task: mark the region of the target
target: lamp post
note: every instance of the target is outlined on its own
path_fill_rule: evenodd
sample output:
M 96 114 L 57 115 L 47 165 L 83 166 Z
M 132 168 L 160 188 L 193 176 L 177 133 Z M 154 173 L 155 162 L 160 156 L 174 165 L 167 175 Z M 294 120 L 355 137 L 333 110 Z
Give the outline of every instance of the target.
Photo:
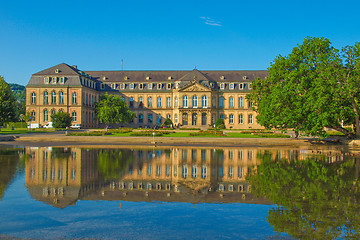
M 155 132 L 152 133 L 153 137 L 153 142 L 155 145 L 155 139 L 154 141 L 155 133 Z
M 54 126 L 56 132 L 56 118 L 54 118 Z
M 32 129 L 31 130 L 31 125 L 32 117 L 30 116 L 29 118 L 30 122 L 29 126 L 30 124 L 30 133 Z

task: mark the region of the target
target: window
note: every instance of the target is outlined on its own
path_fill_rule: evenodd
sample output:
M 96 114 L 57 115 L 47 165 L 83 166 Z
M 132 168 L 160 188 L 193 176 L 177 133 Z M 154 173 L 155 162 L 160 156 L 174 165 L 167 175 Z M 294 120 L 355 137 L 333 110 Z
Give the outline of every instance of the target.
M 139 84 L 139 89 L 143 89 L 143 84 L 141 84 L 143 83 Z
M 36 94 L 37 93 L 33 92 L 31 94 L 31 104 L 36 104 Z
M 148 84 L 148 89 L 153 89 L 153 84 L 151 83 Z
M 248 122 L 249 124 L 253 124 L 253 116 L 254 115 L 250 114 L 248 116 Z
M 224 114 L 220 114 L 220 117 L 223 121 L 225 119 L 225 115 Z
M 228 175 L 231 179 L 233 176 L 233 167 L 231 166 L 229 166 L 228 171 Z
M 139 97 L 138 100 L 139 108 L 142 108 L 143 106 L 143 97 Z
M 166 165 L 166 171 L 165 172 L 167 177 L 168 175 L 168 178 L 171 174 L 171 165 Z
M 174 123 L 177 124 L 178 122 L 178 115 L 176 113 L 174 116 Z
M 141 123 L 143 123 L 143 114 L 139 114 L 139 118 L 138 122 Z
M 207 96 L 202 96 L 202 108 L 207 108 Z
M 105 84 L 103 83 L 100 84 L 100 89 L 103 89 L 101 90 L 105 89 Z
M 52 109 L 51 111 L 51 115 L 54 115 L 56 113 L 55 109 Z
M 198 106 L 198 98 L 196 95 L 192 97 L 192 106 L 193 108 L 197 108 Z
M 161 108 L 162 106 L 160 105 L 162 105 L 161 101 L 162 103 L 161 97 L 158 97 L 157 100 L 157 108 Z
M 162 122 L 162 118 L 161 114 L 158 114 L 157 117 L 157 124 L 161 124 Z
M 148 97 L 148 107 L 151 108 L 152 108 L 152 97 Z
M 77 104 L 77 94 L 78 93 L 74 92 L 72 94 L 72 104 L 75 105 Z
M 239 108 L 243 108 L 243 97 L 239 97 L 238 100 L 238 106 Z
M 117 85 L 118 84 L 112 83 L 111 86 L 112 89 L 116 89 Z
M 250 160 L 250 162 L 253 158 L 253 152 L 254 151 L 250 150 L 248 152 L 248 160 Z
M 167 89 L 171 89 L 171 83 L 168 83 L 167 85 Z
M 158 83 L 157 87 L 158 89 L 162 89 L 162 83 Z
M 129 99 L 129 107 L 132 108 L 134 107 L 134 99 L 135 98 L 131 97 Z
M 61 90 L 59 93 L 59 104 L 64 104 L 64 94 Z
M 187 108 L 188 106 L 188 97 L 187 96 L 183 96 L 183 108 Z
M 234 88 L 234 83 L 230 83 L 230 85 L 229 85 L 231 90 L 235 89 Z
M 205 179 L 207 176 L 207 167 L 206 166 L 202 166 L 201 169 L 201 178 Z
M 224 108 L 224 97 L 220 97 L 219 100 L 219 108 Z
M 56 104 L 56 93 L 54 90 L 51 95 L 51 102 L 52 104 Z
M 213 97 L 212 100 L 212 107 L 214 107 L 215 108 L 217 104 L 216 103 L 216 97 Z
M 36 115 L 35 111 L 32 111 L 30 115 L 31 119 L 29 120 L 34 121 L 36 120 Z
M 252 108 L 252 104 L 253 105 L 251 101 L 248 101 L 248 107 L 251 108 Z
M 182 176 L 185 180 L 187 178 L 188 172 L 188 167 L 185 165 L 183 165 L 182 168 Z
M 231 97 L 229 99 L 229 108 L 234 108 L 234 99 L 235 98 Z
M 65 77 L 61 77 L 60 80 L 60 84 L 64 84 L 65 80 Z
M 244 89 L 244 84 L 240 83 L 239 85 L 239 89 Z
M 75 122 L 77 121 L 77 114 L 74 110 L 72 113 L 72 121 Z
M 166 99 L 166 107 L 169 108 L 171 107 L 171 99 L 172 98 L 168 97 Z
M 44 122 L 47 121 L 48 121 L 48 111 L 45 109 L 43 113 L 43 116 Z
M 220 84 L 220 89 L 224 90 L 225 88 L 225 84 L 223 83 Z
M 234 124 L 234 116 L 235 115 L 231 114 L 229 116 L 229 124 Z
M 57 77 L 53 77 L 52 80 L 52 84 L 56 84 L 57 82 Z
M 44 79 L 44 83 L 47 84 L 49 84 L 49 77 L 45 77 Z
M 122 90 L 125 89 L 125 84 L 123 82 L 120 86 L 120 87 Z
M 156 167 L 156 175 L 159 176 L 161 175 L 161 165 L 157 164 Z
M 178 98 L 176 96 L 174 102 L 174 107 L 178 107 Z
M 239 150 L 238 153 L 238 158 L 241 162 L 243 159 L 243 150 Z
M 130 89 L 134 89 L 134 84 L 132 83 L 130 83 Z
M 150 124 L 154 123 L 153 122 L 153 115 L 152 114 L 148 114 L 148 117 L 147 122 Z
M 243 115 L 241 114 L 239 114 L 239 119 L 238 123 L 241 124 L 243 124 Z
M 48 93 L 46 90 L 44 93 L 44 104 L 48 104 Z
M 170 114 L 166 114 L 166 118 L 171 119 L 171 115 Z
M 192 167 L 192 175 L 191 173 L 192 177 L 192 178 L 196 178 L 197 176 L 197 167 L 198 166 L 194 165 Z

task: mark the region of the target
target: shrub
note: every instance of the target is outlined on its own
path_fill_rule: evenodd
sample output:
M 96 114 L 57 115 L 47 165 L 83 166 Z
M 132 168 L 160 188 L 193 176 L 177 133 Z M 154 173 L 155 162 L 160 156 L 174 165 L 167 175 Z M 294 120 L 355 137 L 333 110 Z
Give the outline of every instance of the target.
M 153 136 L 153 133 L 155 133 L 155 136 L 161 136 L 166 135 L 171 133 L 175 133 L 172 131 L 156 131 L 150 130 L 146 130 L 144 131 L 134 132 L 130 133 L 130 136 Z
M 218 118 L 215 123 L 215 127 L 221 129 L 225 129 L 225 127 L 224 120 L 222 118 Z

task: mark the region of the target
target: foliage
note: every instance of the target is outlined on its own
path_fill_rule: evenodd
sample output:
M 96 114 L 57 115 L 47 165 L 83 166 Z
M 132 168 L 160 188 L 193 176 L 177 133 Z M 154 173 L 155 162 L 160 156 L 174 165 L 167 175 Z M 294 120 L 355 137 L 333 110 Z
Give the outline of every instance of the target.
M 345 239 L 358 239 L 360 232 L 360 218 L 358 201 L 360 200 L 360 185 L 358 181 L 358 177 L 360 159 L 354 157 L 344 162 L 329 163 L 326 156 L 320 156 L 311 158 L 304 160 L 272 160 L 279 158 L 266 151 L 258 156 L 263 160 L 257 168 L 256 172 L 248 177 L 252 187 L 252 193 L 258 196 L 264 196 L 279 206 L 273 208 L 269 211 L 268 222 L 274 226 L 275 231 L 280 232 L 285 232 L 297 238 L 304 239 L 336 239 L 341 236 L 346 235 Z
M 69 113 L 61 112 L 59 112 L 52 115 L 51 114 L 51 119 L 53 123 L 53 127 L 56 128 L 65 128 L 70 127 L 72 119 Z
M 174 132 L 168 131 L 156 131 L 150 130 L 146 130 L 144 131 L 133 132 L 129 135 L 132 136 L 153 136 L 153 134 L 154 132 L 156 137 L 157 137 L 165 135 L 166 135 Z
M 218 118 L 215 123 L 215 127 L 221 129 L 225 129 L 225 127 L 224 120 L 222 118 Z
M 0 76 L 0 126 L 1 126 L 5 123 L 16 120 L 15 119 L 15 115 L 17 107 L 16 104 L 16 100 L 13 94 L 9 85 L 7 84 L 2 76 Z
M 122 100 L 120 96 L 108 94 L 106 93 L 105 95 L 100 97 L 100 101 L 96 104 L 96 113 L 101 123 L 107 123 L 105 124 L 116 123 L 126 123 L 132 121 L 135 116 L 135 113 L 131 112 L 125 102 L 125 101 Z
M 161 125 L 163 126 L 167 126 L 168 127 L 173 126 L 173 123 L 170 118 L 166 118 L 163 124 Z
M 207 136 L 211 137 L 214 136 L 219 136 L 219 137 L 223 136 L 227 136 L 223 131 L 209 130 L 203 131 L 205 130 L 200 130 L 199 132 L 195 133 L 190 133 L 190 136 L 204 136 L 202 137 Z
M 52 148 L 51 154 L 51 158 L 53 159 L 64 160 L 69 159 L 69 158 L 71 155 L 71 149 L 69 148 L 60 148 L 54 147 L 56 148 Z
M 134 158 L 132 152 L 133 151 L 121 149 L 123 150 L 115 149 L 104 149 L 99 151 L 99 153 L 97 157 L 98 161 L 98 170 L 101 175 L 106 179 L 104 180 L 109 180 L 120 179 L 125 173 L 131 163 L 133 162 Z
M 359 43 L 352 47 L 345 47 L 342 52 L 345 58 L 342 58 L 338 50 L 333 47 L 328 39 L 306 37 L 302 44 L 294 48 L 291 54 L 285 57 L 279 55 L 268 69 L 269 76 L 265 79 L 258 79 L 252 83 L 252 89 L 247 98 L 252 101 L 258 114 L 257 119 L 258 123 L 269 129 L 274 128 L 283 130 L 288 129 L 293 129 L 297 132 L 301 131 L 307 135 L 327 136 L 325 127 L 332 128 L 348 135 L 352 134 L 342 125 L 352 124 L 359 132 L 355 135 L 360 136 L 358 109 L 358 105 L 360 94 L 360 70 L 360 47 Z
M 26 98 L 26 90 L 25 86 L 24 86 L 17 84 L 9 83 L 9 85 L 15 97 L 19 103 L 24 103 Z

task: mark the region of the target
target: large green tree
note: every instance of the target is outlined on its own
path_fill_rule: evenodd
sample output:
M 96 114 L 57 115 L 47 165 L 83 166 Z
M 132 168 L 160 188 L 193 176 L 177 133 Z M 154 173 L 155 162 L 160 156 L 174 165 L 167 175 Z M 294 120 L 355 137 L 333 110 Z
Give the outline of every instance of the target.
M 100 100 L 96 105 L 96 113 L 98 117 L 100 122 L 108 124 L 113 123 L 125 123 L 129 122 L 135 117 L 135 113 L 131 112 L 125 102 L 121 98 L 121 97 L 117 95 L 106 94 L 101 97 L 100 96 Z
M 5 123 L 16 120 L 15 119 L 16 109 L 16 100 L 13 94 L 9 85 L 5 81 L 3 76 L 0 76 L 0 126 L 1 126 Z
M 58 113 L 52 115 L 51 118 L 51 119 L 53 123 L 53 127 L 56 128 L 65 128 L 70 127 L 72 119 L 69 113 L 62 112 L 58 112 Z
M 258 79 L 252 83 L 252 91 L 247 97 L 253 101 L 255 109 L 258 113 L 257 119 L 259 123 L 267 128 L 274 128 L 283 130 L 288 129 L 293 129 L 298 132 L 300 131 L 308 135 L 313 135 L 326 136 L 325 127 L 335 129 L 349 136 L 350 132 L 344 125 L 353 125 L 358 138 L 360 135 L 358 109 L 359 85 L 360 82 L 358 69 L 360 53 L 358 49 L 359 43 L 352 47 L 347 47 L 342 50 L 342 53 L 333 47 L 328 39 L 306 37 L 302 44 L 292 49 L 292 53 L 285 57 L 279 55 L 274 61 L 268 69 L 269 76 L 265 79 Z

